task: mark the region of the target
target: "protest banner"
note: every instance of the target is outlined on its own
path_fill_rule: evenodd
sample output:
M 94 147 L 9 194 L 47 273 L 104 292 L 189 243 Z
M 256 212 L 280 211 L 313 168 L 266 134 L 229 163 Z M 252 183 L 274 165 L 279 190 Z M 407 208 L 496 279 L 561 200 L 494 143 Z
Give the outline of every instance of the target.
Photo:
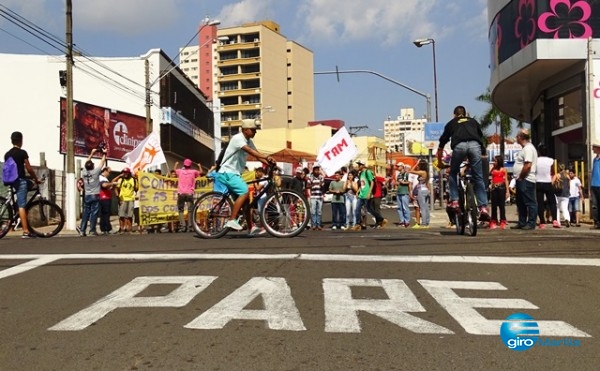
M 317 157 L 317 161 L 324 173 L 328 176 L 332 175 L 343 166 L 347 165 L 357 155 L 358 150 L 345 127 L 343 127 L 322 146 Z

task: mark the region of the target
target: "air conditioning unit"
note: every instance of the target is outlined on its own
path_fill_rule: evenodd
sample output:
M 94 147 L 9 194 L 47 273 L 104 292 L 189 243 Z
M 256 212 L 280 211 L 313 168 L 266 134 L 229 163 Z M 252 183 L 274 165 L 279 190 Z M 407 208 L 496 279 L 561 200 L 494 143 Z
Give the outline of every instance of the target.
M 254 42 L 258 42 L 259 40 L 260 39 L 256 38 L 255 37 Z
M 248 104 L 251 102 L 247 101 L 243 101 L 243 104 Z

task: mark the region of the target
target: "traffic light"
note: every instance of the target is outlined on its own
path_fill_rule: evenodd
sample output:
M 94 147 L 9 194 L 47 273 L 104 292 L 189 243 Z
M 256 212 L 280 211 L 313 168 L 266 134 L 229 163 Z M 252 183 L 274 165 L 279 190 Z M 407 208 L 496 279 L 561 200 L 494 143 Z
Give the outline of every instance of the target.
M 66 70 L 59 70 L 59 80 L 61 87 L 65 87 L 67 84 L 67 75 Z

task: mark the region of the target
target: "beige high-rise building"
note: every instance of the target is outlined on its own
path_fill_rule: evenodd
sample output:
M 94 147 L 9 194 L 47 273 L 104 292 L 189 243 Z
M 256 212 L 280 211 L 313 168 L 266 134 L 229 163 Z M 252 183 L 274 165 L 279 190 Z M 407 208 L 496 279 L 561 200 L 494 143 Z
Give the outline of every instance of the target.
M 216 54 L 212 57 L 214 80 L 213 91 L 204 92 L 214 102 L 218 102 L 221 125 L 221 135 L 223 139 L 237 133 L 243 119 L 254 118 L 259 119 L 263 128 L 299 128 L 306 127 L 308 122 L 314 120 L 314 106 L 313 53 L 298 43 L 288 40 L 280 32 L 279 24 L 271 21 L 262 21 L 217 30 L 218 42 L 216 46 Z M 204 55 L 200 53 L 201 66 L 208 61 L 203 61 Z
M 179 49 L 180 56 L 180 60 L 179 67 L 188 78 L 197 86 L 199 85 L 199 49 L 198 45 L 193 45 L 195 46 L 190 46 Z
M 414 112 L 414 108 L 402 108 L 400 111 L 400 115 L 393 119 L 390 117 L 384 121 L 384 138 L 386 146 L 388 150 L 406 153 L 405 143 L 409 140 L 413 140 L 416 138 L 422 142 L 423 140 L 424 126 L 427 120 L 424 118 L 415 118 Z

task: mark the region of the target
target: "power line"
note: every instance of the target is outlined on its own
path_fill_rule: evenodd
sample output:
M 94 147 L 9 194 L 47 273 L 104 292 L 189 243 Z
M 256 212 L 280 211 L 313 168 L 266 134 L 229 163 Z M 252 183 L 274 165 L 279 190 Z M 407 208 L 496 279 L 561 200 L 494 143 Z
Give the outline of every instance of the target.
M 50 55 L 50 53 L 32 44 L 21 38 L 2 28 L 0 28 L 0 31 L 4 32 L 10 36 L 26 44 L 39 51 L 43 53 L 43 54 Z
M 11 13 L 13 18 L 18 18 L 20 23 L 25 23 L 28 27 L 36 30 L 62 47 L 66 49 L 66 43 L 62 39 L 46 30 L 38 25 L 27 19 L 4 5 L 0 4 L 0 6 L 10 13 Z
M 38 39 L 46 43 L 56 49 L 62 52 L 66 47 L 66 43 L 59 38 L 48 31 L 32 22 L 1 4 L 0 7 L 7 9 L 10 14 L 0 8 L 0 13 L 3 13 L 2 17 L 6 18 L 9 21 Z M 135 81 L 89 56 L 87 52 L 80 48 L 75 47 L 75 52 L 81 57 L 87 60 L 128 81 L 142 88 L 146 86 Z M 61 48 L 53 45 L 47 40 L 41 39 L 44 37 L 59 45 Z M 39 50 L 40 49 L 23 40 L 27 44 Z M 32 32 L 36 32 L 42 35 L 41 37 Z M 45 54 L 49 54 L 46 51 Z M 32 29 L 35 31 L 30 31 Z
M 19 22 L 15 20 L 11 16 L 7 16 L 5 12 L 0 9 L 0 17 L 4 18 L 15 25 L 31 35 L 55 49 L 62 52 L 60 48 L 39 36 L 32 31 L 28 29 Z

